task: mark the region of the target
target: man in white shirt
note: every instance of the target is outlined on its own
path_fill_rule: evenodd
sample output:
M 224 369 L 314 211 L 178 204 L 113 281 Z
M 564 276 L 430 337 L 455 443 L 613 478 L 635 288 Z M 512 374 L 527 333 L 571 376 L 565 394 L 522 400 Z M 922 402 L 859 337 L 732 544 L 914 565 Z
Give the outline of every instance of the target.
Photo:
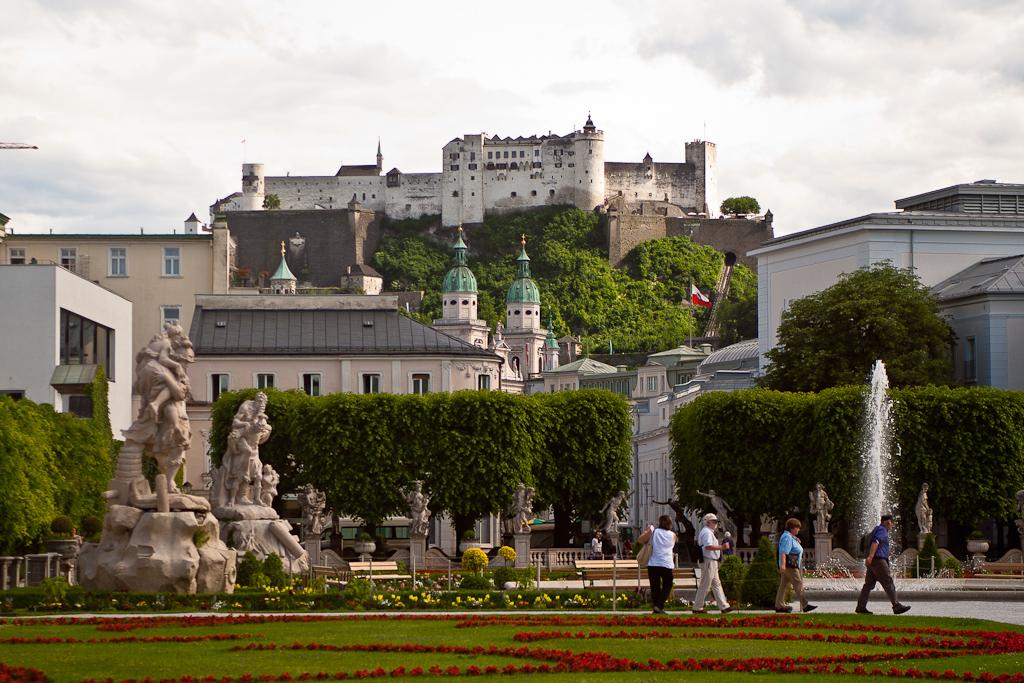
M 705 613 L 704 604 L 710 587 L 715 600 L 723 614 L 731 612 L 735 609 L 730 607 L 725 595 L 718 575 L 718 571 L 721 560 L 721 552 L 725 546 L 719 545 L 715 534 L 719 521 L 715 514 L 709 513 L 703 517 L 703 526 L 698 536 L 698 544 L 702 551 L 701 576 L 694 603 L 692 613 L 701 614 Z

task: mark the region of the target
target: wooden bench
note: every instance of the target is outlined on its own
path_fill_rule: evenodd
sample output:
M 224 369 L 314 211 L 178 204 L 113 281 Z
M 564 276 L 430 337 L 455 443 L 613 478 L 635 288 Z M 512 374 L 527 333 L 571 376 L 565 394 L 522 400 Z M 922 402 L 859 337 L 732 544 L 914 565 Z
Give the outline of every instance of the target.
M 1019 574 L 1024 578 L 1024 563 L 1018 562 L 993 562 L 985 561 L 982 567 L 984 571 L 990 571 L 994 573 L 1002 573 Z
M 342 586 L 346 584 L 351 576 L 351 572 L 339 566 L 332 566 L 311 566 L 310 570 L 315 577 L 323 577 L 327 585 L 333 585 Z
M 645 569 L 640 567 L 635 559 L 614 560 L 614 571 L 616 583 L 621 583 L 629 587 L 634 587 L 642 591 L 650 587 Z M 613 580 L 613 560 L 578 560 L 574 563 L 576 569 L 582 572 L 583 580 L 583 588 L 586 589 L 588 580 L 592 588 L 594 580 Z M 694 569 L 687 567 L 673 568 L 673 580 L 674 588 L 696 589 L 697 583 Z
M 395 580 L 412 579 L 411 574 L 401 573 L 395 561 L 381 561 L 379 562 L 349 562 L 349 568 L 350 578 L 362 578 L 374 580 Z

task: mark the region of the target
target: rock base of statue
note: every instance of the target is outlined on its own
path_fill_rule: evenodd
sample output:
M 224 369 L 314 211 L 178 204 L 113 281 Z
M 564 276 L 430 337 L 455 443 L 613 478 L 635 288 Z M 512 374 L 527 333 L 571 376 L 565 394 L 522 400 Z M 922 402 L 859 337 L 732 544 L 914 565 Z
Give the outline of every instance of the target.
M 513 548 L 516 553 L 516 557 L 514 561 L 514 567 L 518 569 L 530 567 L 531 532 L 513 533 Z
M 108 509 L 100 543 L 85 543 L 78 554 L 77 581 L 88 590 L 185 593 L 234 592 L 237 553 L 220 540 L 218 520 L 206 512 L 181 511 L 169 512 L 150 512 L 127 506 L 114 505 Z
M 274 520 L 279 519 L 279 515 L 273 508 L 260 505 L 247 504 L 243 505 L 222 505 L 214 508 L 213 513 L 217 518 L 223 521 L 252 520 Z
M 278 519 L 244 519 L 222 523 L 220 539 L 226 544 L 234 546 L 240 556 L 250 551 L 261 562 L 275 552 L 282 561 L 286 573 L 295 574 L 303 572 L 310 566 L 309 555 L 299 542 L 298 538 L 292 535 L 289 522 Z
M 426 568 L 425 562 L 428 536 L 425 534 L 415 534 L 409 533 L 409 546 L 410 558 L 414 559 L 417 572 Z
M 832 541 L 833 535 L 828 532 L 814 532 L 815 552 L 815 568 L 824 568 L 831 558 L 832 552 Z

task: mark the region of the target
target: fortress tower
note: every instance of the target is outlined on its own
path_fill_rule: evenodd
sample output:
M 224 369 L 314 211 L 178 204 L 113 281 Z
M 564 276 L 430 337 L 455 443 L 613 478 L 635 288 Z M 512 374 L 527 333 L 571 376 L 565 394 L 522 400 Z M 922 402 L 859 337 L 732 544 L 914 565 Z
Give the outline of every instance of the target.
M 715 143 L 697 140 L 685 144 L 685 152 L 686 162 L 695 165 L 695 187 L 698 204 L 697 208 L 705 212 L 708 218 L 717 218 L 720 213 L 720 205 L 717 192 L 717 152 Z M 699 204 L 703 198 L 703 209 Z
M 264 164 L 259 163 L 247 163 L 243 165 L 242 190 L 242 196 L 239 200 L 240 210 L 250 211 L 263 209 L 265 194 Z
M 574 205 L 582 210 L 591 211 L 605 202 L 605 178 L 603 142 L 603 131 L 597 130 L 588 112 L 588 119 L 582 131 L 577 131 L 574 136 L 573 148 L 575 161 Z

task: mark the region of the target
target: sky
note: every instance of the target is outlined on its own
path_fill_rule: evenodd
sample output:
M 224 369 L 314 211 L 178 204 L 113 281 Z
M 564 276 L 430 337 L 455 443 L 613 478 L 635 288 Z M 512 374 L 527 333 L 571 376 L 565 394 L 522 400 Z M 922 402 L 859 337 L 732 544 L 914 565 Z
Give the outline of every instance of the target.
M 340 164 L 373 164 L 379 138 L 387 170 L 440 172 L 442 145 L 467 133 L 509 136 L 568 133 L 584 124 L 589 111 L 604 134 L 606 161 L 640 161 L 648 151 L 656 161 L 684 161 L 684 142 L 702 138 L 717 144 L 719 197 L 751 195 L 774 214 L 778 236 L 877 211 L 892 211 L 895 199 L 981 178 L 1024 183 L 1024 0 L 990 2 L 834 0 L 589 0 L 585 2 L 326 2 L 269 0 L 152 2 L 139 0 L 0 0 L 0 141 L 37 144 L 38 150 L 0 150 L 0 209 L 17 233 L 170 233 L 193 212 L 207 223 L 210 203 L 240 189 L 242 161 L 265 163 L 267 175 L 331 175 Z

